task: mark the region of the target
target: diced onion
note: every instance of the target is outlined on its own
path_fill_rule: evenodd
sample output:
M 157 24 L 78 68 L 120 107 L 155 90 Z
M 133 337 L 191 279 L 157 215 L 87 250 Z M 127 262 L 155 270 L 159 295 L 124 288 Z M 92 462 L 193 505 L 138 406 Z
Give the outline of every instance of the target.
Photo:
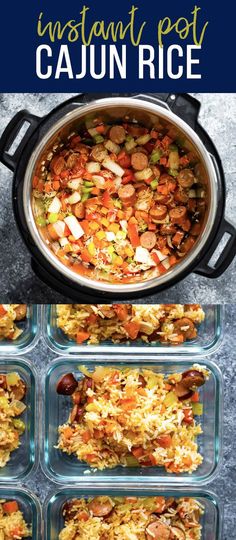
M 83 236 L 84 235 L 84 231 L 79 222 L 75 216 L 67 216 L 64 220 L 66 224 L 70 230 L 72 234 L 76 240 Z
M 113 153 L 118 154 L 120 151 L 120 146 L 109 139 L 109 141 L 108 139 L 104 145 L 107 150 Z
M 68 187 L 73 190 L 77 190 L 82 183 L 82 178 L 77 178 L 70 180 L 67 184 Z
M 86 170 L 90 173 L 98 173 L 100 171 L 101 167 L 100 163 L 92 161 L 86 163 Z
M 65 224 L 61 219 L 53 224 L 53 227 L 58 237 L 63 237 L 65 232 Z
M 58 197 L 54 197 L 48 208 L 48 212 L 51 213 L 58 213 L 60 210 L 61 206 L 61 202 L 59 198 Z
M 153 174 L 153 172 L 151 168 L 146 168 L 144 169 L 136 172 L 135 175 L 136 180 L 146 180 L 150 178 Z
M 74 191 L 72 195 L 71 195 L 67 198 L 67 202 L 72 205 L 75 204 L 81 200 L 81 196 L 79 192 L 75 191 Z
M 122 167 L 112 160 L 108 158 L 106 158 L 102 163 L 103 167 L 109 170 L 115 174 L 116 176 L 120 176 L 121 178 L 124 174 L 124 170 L 122 168 Z

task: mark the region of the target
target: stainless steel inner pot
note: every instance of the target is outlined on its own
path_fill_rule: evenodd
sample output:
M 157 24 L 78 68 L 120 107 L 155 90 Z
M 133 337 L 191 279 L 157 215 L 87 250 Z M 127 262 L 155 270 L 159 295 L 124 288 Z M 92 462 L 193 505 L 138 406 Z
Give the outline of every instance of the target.
M 212 230 L 213 225 L 216 218 L 217 204 L 217 173 L 211 156 L 196 133 L 180 118 L 173 113 L 167 105 L 163 106 L 143 100 L 132 98 L 115 98 L 111 97 L 93 101 L 87 105 L 80 105 L 65 115 L 53 125 L 37 145 L 33 151 L 25 173 L 23 195 L 23 205 L 25 217 L 31 236 L 42 254 L 54 268 L 73 282 L 97 291 L 102 291 L 122 293 L 128 293 L 148 290 L 156 286 L 167 284 L 170 279 L 178 277 L 196 258 L 206 243 Z M 37 228 L 34 218 L 32 207 L 32 179 L 40 163 L 50 152 L 58 137 L 65 139 L 71 131 L 83 124 L 91 121 L 98 117 L 107 122 L 114 122 L 123 119 L 134 122 L 139 122 L 148 128 L 158 123 L 169 129 L 171 127 L 177 137 L 185 138 L 185 144 L 198 158 L 201 164 L 201 180 L 206 185 L 207 197 L 207 209 L 202 230 L 192 250 L 176 265 L 160 276 L 134 283 L 114 284 L 103 281 L 99 281 L 77 274 L 61 263 L 42 238 Z

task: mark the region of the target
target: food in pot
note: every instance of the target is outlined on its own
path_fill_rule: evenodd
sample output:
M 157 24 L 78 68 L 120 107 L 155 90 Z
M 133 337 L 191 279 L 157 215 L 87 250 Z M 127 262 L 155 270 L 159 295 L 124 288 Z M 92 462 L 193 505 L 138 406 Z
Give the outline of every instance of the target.
M 113 125 L 97 122 L 92 128 L 81 127 L 78 132 L 73 132 L 63 141 L 59 139 L 37 169 L 33 179 L 33 206 L 36 223 L 45 241 L 61 262 L 76 273 L 99 280 L 115 283 L 128 283 L 160 276 L 184 258 L 193 247 L 202 229 L 206 205 L 206 189 L 198 158 L 189 150 L 188 145 L 179 139 L 176 134 L 160 125 L 149 129 L 136 124 L 123 122 Z
M 16 322 L 20 321 L 25 319 L 27 315 L 27 304 L 0 304 L 0 340 L 5 339 L 16 340 L 21 334 L 23 329 L 18 328 Z
M 202 534 L 201 517 L 204 513 L 204 508 L 198 501 L 192 498 L 179 498 L 159 496 L 149 497 L 138 497 L 132 496 L 122 497 L 99 496 L 88 499 L 73 499 L 66 502 L 63 507 L 62 512 L 65 524 L 59 535 L 59 540 L 70 540 L 78 538 L 82 540 L 114 540 L 131 540 L 201 540 Z
M 177 345 L 197 337 L 197 325 L 201 323 L 204 319 L 204 309 L 198 304 L 187 305 L 175 304 L 158 304 L 152 305 L 110 304 L 61 304 L 57 306 L 57 325 L 69 338 L 74 340 L 80 344 L 84 342 L 91 344 L 96 344 L 106 340 L 111 340 L 115 343 L 126 342 L 130 340 L 136 340 L 140 339 L 145 342 L 158 342 Z
M 199 389 L 210 376 L 206 368 L 196 364 L 183 373 L 176 373 L 165 376 L 150 369 L 122 368 L 99 366 L 92 372 L 80 365 L 80 370 L 84 375 L 71 395 L 72 408 L 68 421 L 59 427 L 59 435 L 58 448 L 69 455 L 74 454 L 78 459 L 87 463 L 92 467 L 98 469 L 112 468 L 121 465 L 125 467 L 135 466 L 144 467 L 164 467 L 168 473 L 192 473 L 204 460 L 198 451 L 197 436 L 203 432 L 201 426 L 194 418 L 203 414 L 203 406 L 199 401 Z M 59 382 L 59 394 L 68 395 L 68 379 L 74 374 L 66 374 Z
M 0 467 L 4 467 L 9 460 L 11 452 L 17 449 L 20 444 L 20 436 L 24 433 L 25 425 L 20 417 L 27 407 L 22 401 L 26 393 L 26 386 L 24 382 L 17 373 L 13 372 L 4 374 L 0 374 Z
M 31 527 L 27 524 L 16 500 L 1 500 L 0 505 L 0 540 L 20 540 L 32 536 L 32 532 Z

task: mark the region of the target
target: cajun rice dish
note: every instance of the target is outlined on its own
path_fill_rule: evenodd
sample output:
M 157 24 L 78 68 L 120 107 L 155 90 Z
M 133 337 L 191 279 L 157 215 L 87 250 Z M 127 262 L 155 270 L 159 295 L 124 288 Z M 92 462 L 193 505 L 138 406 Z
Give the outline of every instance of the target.
M 201 532 L 202 528 L 200 520 L 204 512 L 203 506 L 197 500 L 190 498 L 166 498 L 162 496 L 141 498 L 133 497 L 117 497 L 99 496 L 94 498 L 84 499 L 73 499 L 66 502 L 62 511 L 65 522 L 65 526 L 59 535 L 59 540 L 115 540 L 198 540 L 202 538 Z
M 25 423 L 18 417 L 25 411 L 26 406 L 22 401 L 26 392 L 26 386 L 24 382 L 17 373 L 13 372 L 5 374 L 0 374 L 0 467 L 4 467 L 9 460 L 11 452 L 17 449 L 20 444 L 20 435 L 22 435 L 25 429 Z
M 117 466 L 162 467 L 169 473 L 191 473 L 197 469 L 204 459 L 198 451 L 197 436 L 202 433 L 202 428 L 195 418 L 203 414 L 203 406 L 199 401 L 198 387 L 202 386 L 209 377 L 209 373 L 205 367 L 196 364 L 183 373 L 176 373 L 165 376 L 150 369 L 122 368 L 99 366 L 92 372 L 84 366 L 80 366 L 80 371 L 85 376 L 78 381 L 72 373 L 67 373 L 57 383 L 57 394 L 71 396 L 73 406 L 67 422 L 59 427 L 59 438 L 57 448 L 70 455 L 75 455 L 79 460 L 87 463 L 92 467 L 100 470 Z
M 161 276 L 184 258 L 194 246 L 202 230 L 207 206 L 207 193 L 203 171 L 198 157 L 189 149 L 187 141 L 180 141 L 173 127 L 168 130 L 160 122 L 151 129 L 122 121 L 117 126 L 101 123 L 89 127 L 83 126 L 77 131 L 69 133 L 65 140 L 58 138 L 49 152 L 41 160 L 34 175 L 32 185 L 33 210 L 37 227 L 46 244 L 64 265 L 76 273 L 101 281 L 116 283 L 130 283 Z
M 23 514 L 20 510 L 17 501 L 13 500 L 0 500 L 0 540 L 19 540 L 30 537 L 32 534 L 31 527 L 25 522 Z
M 90 344 L 96 344 L 106 340 L 111 340 L 116 343 L 139 339 L 145 342 L 158 342 L 176 344 L 180 344 L 190 339 L 194 339 L 197 335 L 197 327 L 204 319 L 205 314 L 202 308 L 199 304 L 184 305 L 178 304 L 165 304 L 145 305 L 117 304 L 110 305 L 94 304 L 61 304 L 57 306 L 57 325 L 69 338 L 74 340 L 78 343 L 82 343 L 86 341 Z
M 21 329 L 17 327 L 17 321 L 20 321 L 26 318 L 27 308 L 26 304 L 0 304 L 0 340 L 4 339 L 8 339 L 15 340 L 21 335 L 22 331 Z

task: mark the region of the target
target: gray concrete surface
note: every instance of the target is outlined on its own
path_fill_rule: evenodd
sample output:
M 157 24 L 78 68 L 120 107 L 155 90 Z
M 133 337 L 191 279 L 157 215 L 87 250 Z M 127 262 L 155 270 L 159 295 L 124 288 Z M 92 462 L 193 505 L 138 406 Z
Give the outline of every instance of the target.
M 208 358 L 216 363 L 222 370 L 224 381 L 224 414 L 221 420 L 224 426 L 223 447 L 223 458 L 222 465 L 215 480 L 202 488 L 215 492 L 224 508 L 224 531 L 220 540 L 235 540 L 236 491 L 236 425 L 235 421 L 236 401 L 236 372 L 235 368 L 236 362 L 235 342 L 236 328 L 236 304 L 234 305 L 227 305 L 225 311 L 225 334 L 223 342 L 219 350 L 214 354 Z M 47 349 L 41 337 L 41 339 L 37 346 L 28 356 L 36 367 L 40 375 L 40 380 L 44 380 L 46 369 L 50 362 L 55 356 Z M 43 502 L 49 491 L 55 491 L 56 487 L 46 479 L 40 468 L 38 471 L 26 484 Z
M 11 201 L 12 173 L 1 164 L 0 169 L 0 228 L 1 256 L 0 261 L 1 301 L 7 302 L 18 301 L 23 301 L 43 303 L 50 302 L 62 302 L 69 299 L 61 294 L 57 293 L 42 283 L 34 274 L 31 268 L 30 256 L 22 240 L 14 220 Z M 236 205 L 235 186 L 236 164 L 236 94 L 194 94 L 202 103 L 200 118 L 202 125 L 208 131 L 216 146 L 222 159 L 226 177 L 227 189 L 226 212 L 227 218 L 236 222 Z M 195 274 L 191 274 L 181 282 L 169 289 L 154 296 L 144 298 L 141 302 L 171 301 L 176 302 L 185 300 L 191 302 L 197 301 L 220 302 L 233 301 L 236 297 L 235 279 L 236 273 L 236 262 L 234 262 L 222 276 L 215 280 L 208 279 Z M 21 109 L 26 108 L 33 113 L 40 116 L 50 112 L 52 108 L 69 98 L 73 94 L 0 94 L 0 134 L 15 113 Z

